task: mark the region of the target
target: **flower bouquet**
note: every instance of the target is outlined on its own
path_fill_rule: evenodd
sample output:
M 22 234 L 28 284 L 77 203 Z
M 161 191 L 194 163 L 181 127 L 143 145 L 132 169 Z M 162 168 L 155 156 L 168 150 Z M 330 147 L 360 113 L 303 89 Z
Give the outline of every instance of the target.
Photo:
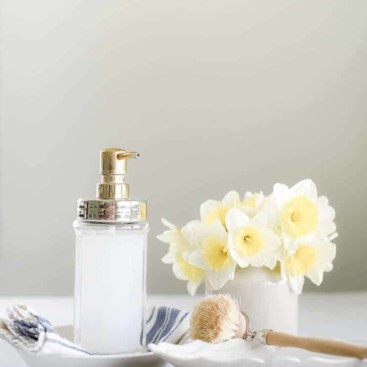
M 335 212 L 325 196 L 318 196 L 316 186 L 312 180 L 306 179 L 290 188 L 283 184 L 275 184 L 272 193 L 266 197 L 262 192 L 256 193 L 246 192 L 242 200 L 237 191 L 229 191 L 221 201 L 209 200 L 203 203 L 200 208 L 200 220 L 192 220 L 180 228 L 162 218 L 163 224 L 169 228 L 157 237 L 162 242 L 169 244 L 169 249 L 162 262 L 173 265 L 173 272 L 177 278 L 188 282 L 187 287 L 189 293 L 193 296 L 203 280 L 211 290 L 219 290 L 236 277 L 236 271 L 246 268 L 264 268 L 279 272 L 280 279 L 288 284 L 295 294 L 301 294 L 305 276 L 318 286 L 322 283 L 324 273 L 332 270 L 337 247 L 332 242 L 337 236 L 334 220 Z

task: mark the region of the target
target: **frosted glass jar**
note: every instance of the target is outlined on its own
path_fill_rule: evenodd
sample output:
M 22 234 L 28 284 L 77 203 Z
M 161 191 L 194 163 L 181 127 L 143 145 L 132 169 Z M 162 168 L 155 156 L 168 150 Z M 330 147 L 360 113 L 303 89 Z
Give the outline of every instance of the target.
M 79 219 L 74 222 L 76 237 L 75 305 L 74 336 L 75 342 L 94 354 L 110 354 L 139 351 L 145 343 L 145 325 L 144 312 L 146 293 L 145 284 L 146 262 L 146 246 L 149 227 L 146 221 L 131 224 L 87 223 Z
M 282 332 L 297 334 L 298 330 L 298 304 L 299 296 L 292 291 L 287 281 L 282 280 L 278 272 L 268 270 L 265 268 L 251 268 L 241 269 L 236 271 L 234 280 L 228 282 L 218 291 L 212 291 L 207 287 L 207 292 L 212 294 L 216 293 L 229 294 L 237 300 L 240 306 L 240 310 L 244 312 L 249 316 L 251 327 L 257 329 L 271 329 Z

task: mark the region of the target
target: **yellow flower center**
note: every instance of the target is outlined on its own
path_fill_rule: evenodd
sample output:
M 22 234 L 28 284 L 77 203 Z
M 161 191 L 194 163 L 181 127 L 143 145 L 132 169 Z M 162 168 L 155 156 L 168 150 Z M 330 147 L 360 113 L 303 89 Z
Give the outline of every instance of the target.
M 288 236 L 292 238 L 297 238 L 302 237 L 314 231 L 318 223 L 318 211 L 316 205 L 309 199 L 305 197 L 301 196 L 293 199 L 283 208 L 281 215 L 281 219 L 282 227 L 285 231 Z
M 203 269 L 194 266 L 188 263 L 188 262 L 181 258 L 180 258 L 176 260 L 178 264 L 189 281 L 197 282 L 201 280 L 203 276 Z
M 263 237 L 260 231 L 254 227 L 248 226 L 240 229 L 236 235 L 234 239 L 235 246 L 239 256 L 243 257 L 254 256 L 260 251 L 263 246 L 264 242 Z
M 227 242 L 221 240 L 216 237 L 208 237 L 203 245 L 203 255 L 207 262 L 210 268 L 214 270 L 220 270 L 226 267 L 230 261 L 230 255 L 229 255 Z
M 209 225 L 213 223 L 215 220 L 219 219 L 223 226 L 225 227 L 225 218 L 229 208 L 223 205 L 220 206 L 214 209 L 210 212 L 204 217 L 204 222 Z
M 300 245 L 295 254 L 286 258 L 285 263 L 286 269 L 288 274 L 296 276 L 300 275 L 304 275 L 311 270 L 314 265 L 316 261 L 317 256 L 317 252 L 315 247 L 306 246 L 304 245 Z

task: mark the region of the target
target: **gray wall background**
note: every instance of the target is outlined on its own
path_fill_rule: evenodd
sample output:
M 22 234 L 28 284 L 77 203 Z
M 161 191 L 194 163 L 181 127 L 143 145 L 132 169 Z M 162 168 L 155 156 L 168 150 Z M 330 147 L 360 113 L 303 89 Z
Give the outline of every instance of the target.
M 185 292 L 185 284 L 175 279 L 169 266 L 159 263 L 167 248 L 154 237 L 164 229 L 159 220 L 163 215 L 179 225 L 198 216 L 199 204 L 209 198 L 221 198 L 229 189 L 270 191 L 273 183 L 280 181 L 291 185 L 303 178 L 314 178 L 321 193 L 329 197 L 337 212 L 338 250 L 334 271 L 327 275 L 321 289 L 325 291 L 367 289 L 366 202 L 367 78 L 367 2 L 363 0 L 153 0 L 78 0 L 3 0 L 1 23 L 1 217 L 0 294 L 71 294 L 73 286 L 74 239 L 71 224 L 75 216 L 76 198 L 94 196 L 95 185 L 98 181 L 98 151 L 102 147 L 121 146 L 141 152 L 142 160 L 130 163 L 129 179 L 133 197 L 148 199 L 151 230 L 149 248 L 148 290 L 155 293 Z

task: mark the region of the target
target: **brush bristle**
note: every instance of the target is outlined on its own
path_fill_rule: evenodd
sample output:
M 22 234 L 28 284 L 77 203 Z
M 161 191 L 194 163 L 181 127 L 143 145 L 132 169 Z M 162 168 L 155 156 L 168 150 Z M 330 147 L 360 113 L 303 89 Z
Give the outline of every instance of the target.
M 198 303 L 191 314 L 191 327 L 190 331 L 192 339 L 197 339 L 212 343 L 216 343 L 228 340 L 234 337 L 239 326 L 239 310 L 236 301 L 227 295 L 218 295 L 214 296 L 208 297 Z

